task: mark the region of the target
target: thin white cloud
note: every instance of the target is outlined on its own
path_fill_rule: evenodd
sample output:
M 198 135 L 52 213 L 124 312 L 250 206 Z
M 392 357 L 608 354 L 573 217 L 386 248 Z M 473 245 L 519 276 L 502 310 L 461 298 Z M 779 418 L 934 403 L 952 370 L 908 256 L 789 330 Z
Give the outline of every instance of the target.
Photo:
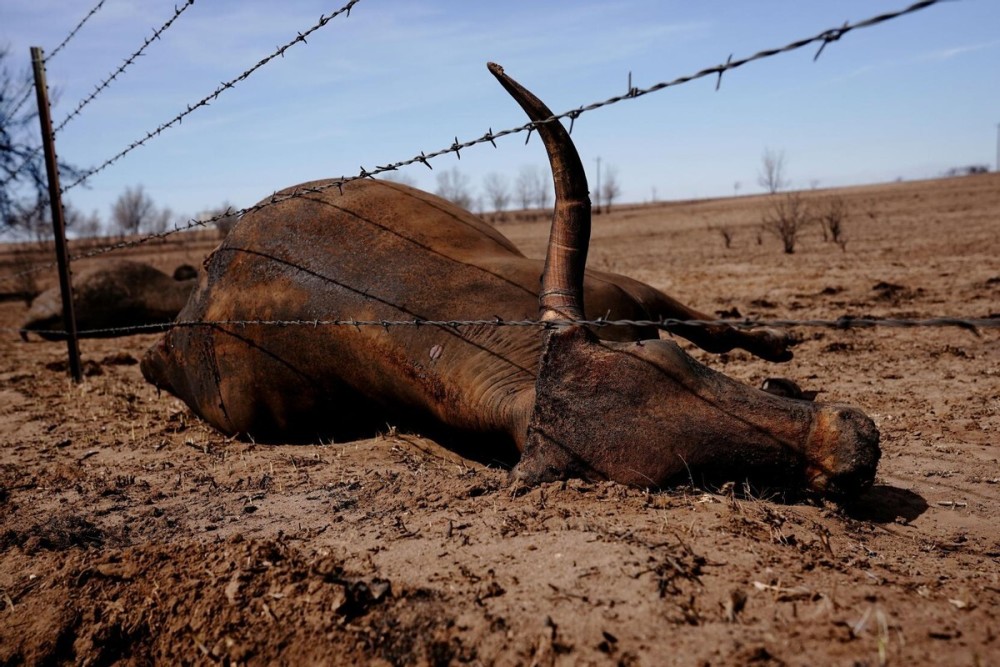
M 1000 40 L 994 40 L 989 42 L 965 45 L 943 49 L 934 50 L 921 56 L 920 60 L 942 61 L 972 53 L 993 48 L 1000 46 Z
M 836 83 L 868 75 L 877 75 L 888 70 L 929 62 L 944 62 L 952 59 L 981 51 L 1000 47 L 1000 39 L 991 41 L 938 49 L 913 55 L 906 58 L 898 58 L 875 63 L 866 64 L 833 79 Z

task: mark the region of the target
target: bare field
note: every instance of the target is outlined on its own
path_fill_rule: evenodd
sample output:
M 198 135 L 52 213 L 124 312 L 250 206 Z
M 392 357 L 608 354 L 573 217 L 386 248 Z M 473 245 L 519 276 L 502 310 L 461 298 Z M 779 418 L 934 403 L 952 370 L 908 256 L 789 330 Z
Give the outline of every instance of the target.
M 0 664 L 88 664 L 331 664 L 670 665 L 997 665 L 1000 654 L 1000 329 L 801 329 L 793 361 L 775 366 L 740 352 L 716 357 L 687 347 L 698 359 L 754 385 L 772 376 L 789 377 L 827 401 L 850 402 L 873 416 L 882 434 L 883 454 L 876 485 L 851 506 L 744 491 L 742 480 L 718 489 L 692 483 L 657 491 L 575 480 L 511 494 L 504 469 L 465 461 L 417 434 L 387 430 L 369 441 L 270 447 L 224 438 L 198 421 L 182 403 L 144 383 L 136 363 L 156 336 L 81 341 L 88 378 L 79 387 L 66 380 L 64 343 L 22 342 L 13 330 L 0 331 Z M 703 310 L 773 318 L 1000 316 L 1000 176 L 988 175 L 837 190 L 851 205 L 845 252 L 810 227 L 791 256 L 771 237 L 756 238 L 765 197 L 629 206 L 595 218 L 590 265 L 642 279 Z M 182 262 L 198 263 L 214 242 L 188 239 L 129 252 L 169 271 Z M 500 227 L 529 256 L 543 253 L 547 225 L 521 222 Z M 0 301 L 0 327 L 17 327 L 26 311 L 22 302 Z M 11 253 L 0 250 L 0 276 L 15 270 Z M 735 234 L 730 249 L 709 225 L 726 226 Z M 831 191 L 805 193 L 809 202 Z

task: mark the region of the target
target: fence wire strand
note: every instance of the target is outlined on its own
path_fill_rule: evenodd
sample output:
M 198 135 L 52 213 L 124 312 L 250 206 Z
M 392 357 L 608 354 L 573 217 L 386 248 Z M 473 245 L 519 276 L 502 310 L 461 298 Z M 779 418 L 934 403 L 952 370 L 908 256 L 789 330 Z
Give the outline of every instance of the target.
M 340 178 L 322 186 L 297 189 L 286 195 L 273 194 L 270 198 L 246 208 L 227 212 L 202 220 L 192 219 L 171 229 L 146 235 L 138 239 L 119 242 L 71 256 L 72 261 L 91 258 L 118 250 L 132 248 L 182 232 L 211 225 L 228 216 L 241 216 L 281 202 L 322 192 L 332 188 L 342 189 L 345 184 L 419 163 L 431 169 L 430 160 L 488 142 L 495 147 L 495 139 L 524 132 L 531 132 L 537 125 L 569 119 L 571 132 L 575 120 L 584 113 L 706 77 L 718 76 L 717 87 L 724 73 L 750 63 L 804 48 L 809 45 L 819 43 L 820 47 L 814 56 L 814 60 L 819 57 L 826 45 L 839 40 L 851 31 L 874 26 L 927 8 L 946 0 L 921 0 L 902 9 L 822 31 L 816 35 L 797 40 L 783 46 L 764 50 L 743 58 L 733 59 L 731 54 L 724 63 L 705 68 L 694 73 L 654 84 L 646 88 L 633 87 L 630 82 L 627 93 L 563 112 L 542 120 L 495 132 L 491 128 L 479 138 L 461 142 L 457 138 L 448 146 L 429 153 L 423 152 L 413 157 L 369 170 L 362 166 L 358 175 Z M 63 188 L 63 192 L 107 167 L 122 156 L 192 111 L 243 79 L 291 46 L 300 41 L 338 14 L 349 11 L 359 0 L 353 0 L 329 17 L 322 17 L 320 22 L 235 79 L 221 86 L 215 92 L 181 114 L 167 124 L 147 134 L 146 139 L 137 142 L 101 166 L 85 174 L 71 185 Z M 43 271 L 55 265 L 52 263 L 1 277 L 0 282 L 14 280 L 28 274 Z
M 389 320 L 325 319 L 303 320 L 223 320 L 207 321 L 187 320 L 120 327 L 99 328 L 79 331 L 80 336 L 110 336 L 161 332 L 177 328 L 220 327 L 350 327 L 354 328 L 373 327 L 386 329 L 404 327 L 433 327 L 451 329 L 488 326 L 499 327 L 531 327 L 547 330 L 573 325 L 582 325 L 597 328 L 615 327 L 654 328 L 668 332 L 687 327 L 706 327 L 727 326 L 740 329 L 775 328 L 820 328 L 840 330 L 883 328 L 960 328 L 978 335 L 978 329 L 1000 328 L 1000 318 L 975 318 L 941 317 L 920 319 L 857 317 L 844 316 L 834 320 L 814 319 L 801 320 L 783 319 L 751 319 L 687 320 L 668 318 L 654 320 L 562 319 L 544 320 L 532 319 L 506 320 L 499 318 L 464 320 L 431 320 L 425 319 Z M 32 330 L 13 327 L 0 327 L 2 331 L 25 334 L 66 335 L 64 330 Z
M 47 62 L 53 59 L 68 43 L 89 20 L 94 15 L 103 7 L 105 0 L 100 0 L 83 18 L 62 42 L 51 51 L 50 55 L 44 60 Z
M 182 122 L 184 118 L 199 108 L 207 106 L 224 92 L 246 79 L 259 69 L 279 56 L 283 56 L 286 50 L 299 43 L 306 43 L 306 37 L 328 24 L 334 18 L 342 14 L 349 15 L 351 8 L 362 0 L 350 0 L 344 6 L 328 15 L 322 15 L 318 22 L 304 32 L 299 32 L 295 38 L 283 45 L 235 78 L 221 84 L 211 93 L 194 104 L 188 105 L 186 109 L 148 133 L 144 137 L 133 142 L 124 149 L 98 166 L 83 173 L 75 180 L 62 188 L 61 192 L 64 194 L 115 163 L 123 157 L 143 145 L 166 130 Z
M 170 28 L 177 19 L 189 8 L 194 5 L 194 0 L 188 0 L 179 7 L 175 6 L 173 15 L 161 26 L 154 30 L 153 34 L 145 39 L 140 48 L 132 54 L 107 78 L 97 85 L 92 93 L 81 100 L 73 111 L 52 130 L 56 135 L 73 119 L 78 116 L 83 109 L 101 93 L 119 76 L 141 56 L 150 44 L 160 38 L 163 32 Z
M 174 13 L 166 23 L 159 28 L 154 30 L 152 36 L 147 38 L 139 49 L 127 58 L 120 67 L 107 78 L 95 87 L 94 91 L 80 101 L 72 112 L 53 129 L 53 134 L 57 134 L 72 120 L 79 115 L 82 110 L 101 93 L 137 59 L 153 41 L 157 40 L 164 31 L 168 29 L 179 16 L 188 8 L 193 5 L 194 0 L 186 0 L 185 4 L 179 8 L 175 6 Z M 8 181 L 13 180 L 36 156 L 42 152 L 42 148 L 38 147 L 27 156 L 21 166 L 14 170 Z M 38 206 L 32 216 L 45 208 L 44 202 Z M 45 61 L 51 60 L 51 54 Z M 29 93 L 33 87 L 33 83 L 29 88 Z
M 46 63 L 56 56 L 78 32 L 88 20 L 102 8 L 106 0 L 100 0 L 83 18 L 71 31 L 63 41 L 53 49 L 51 53 L 45 59 Z M 34 88 L 33 82 L 28 85 L 26 90 L 20 99 L 14 106 L 10 114 L 11 118 L 15 117 L 22 107 L 30 97 L 31 92 Z

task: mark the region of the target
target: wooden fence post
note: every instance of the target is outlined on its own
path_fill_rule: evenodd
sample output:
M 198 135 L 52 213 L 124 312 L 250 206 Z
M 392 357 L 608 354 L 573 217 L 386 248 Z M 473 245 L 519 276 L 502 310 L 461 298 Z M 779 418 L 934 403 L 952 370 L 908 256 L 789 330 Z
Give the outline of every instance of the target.
M 76 383 L 82 382 L 82 373 L 76 323 L 73 305 L 69 263 L 57 160 L 55 152 L 43 53 L 41 47 L 31 47 L 37 105 L 46 165 L 49 194 L 61 293 L 62 299 L 64 324 L 67 335 L 69 366 L 70 373 Z

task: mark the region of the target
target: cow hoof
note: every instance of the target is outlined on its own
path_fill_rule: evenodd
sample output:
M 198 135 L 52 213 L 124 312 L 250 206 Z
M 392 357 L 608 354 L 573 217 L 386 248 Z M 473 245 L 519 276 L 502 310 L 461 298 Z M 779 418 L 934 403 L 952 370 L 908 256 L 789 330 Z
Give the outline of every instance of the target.
M 761 385 L 762 390 L 773 395 L 786 398 L 809 401 L 814 401 L 819 392 L 811 390 L 804 390 L 795 382 L 789 379 L 783 378 L 766 378 Z
M 762 328 L 745 332 L 747 339 L 745 349 L 755 355 L 765 360 L 778 363 L 790 361 L 793 357 L 791 347 L 797 344 L 798 340 L 789 332 L 768 328 Z

